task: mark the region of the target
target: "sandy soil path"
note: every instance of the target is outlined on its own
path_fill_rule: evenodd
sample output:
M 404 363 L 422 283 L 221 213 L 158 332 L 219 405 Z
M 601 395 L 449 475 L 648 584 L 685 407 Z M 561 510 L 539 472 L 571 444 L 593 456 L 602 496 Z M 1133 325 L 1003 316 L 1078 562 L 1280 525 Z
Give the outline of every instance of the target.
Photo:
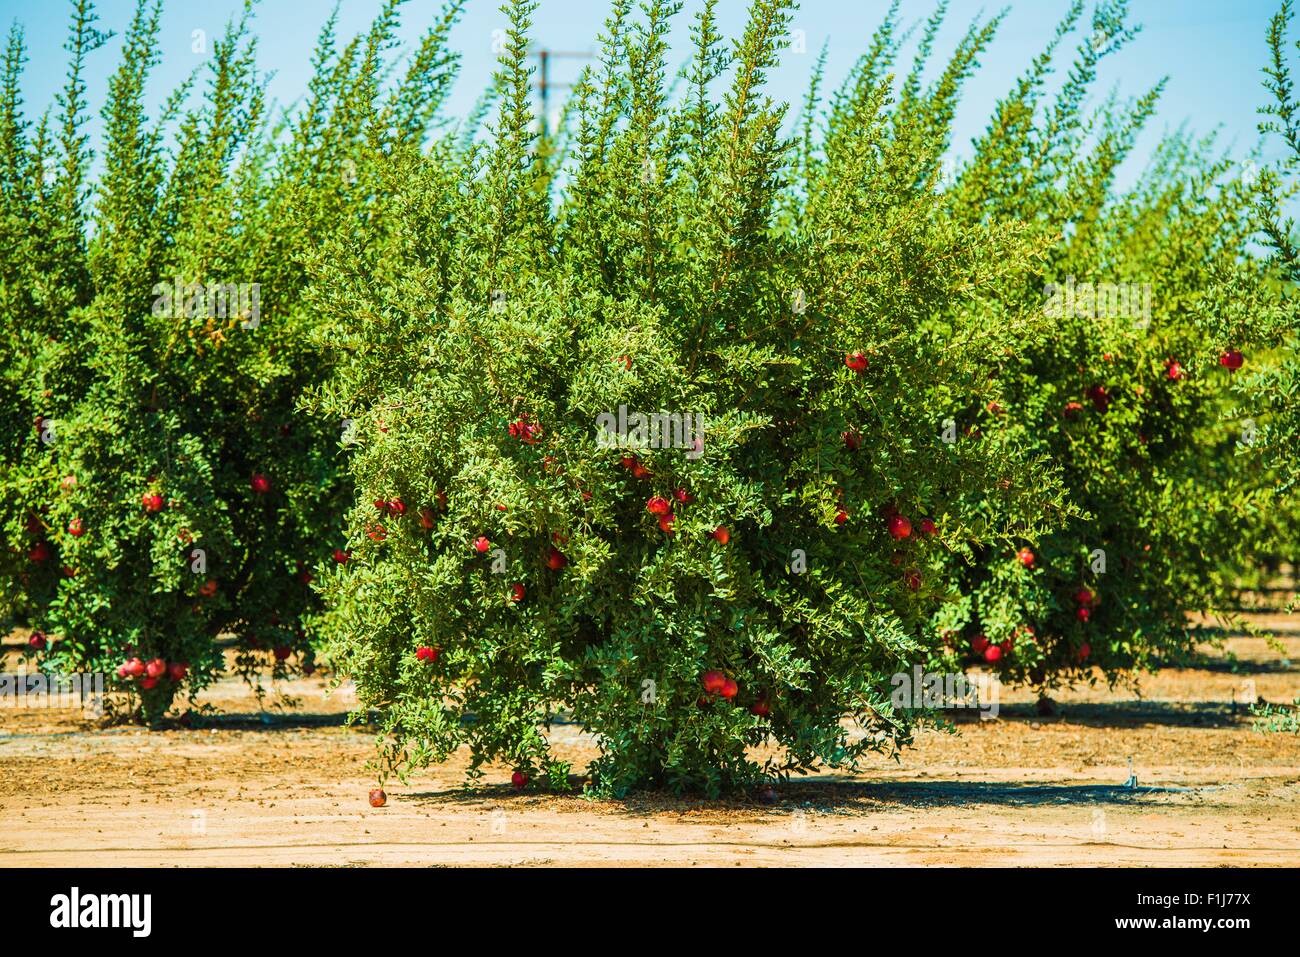
M 1249 683 L 1271 702 L 1300 694 L 1300 624 L 1290 621 L 1280 651 L 1253 637 L 1229 642 L 1237 663 L 1160 671 L 1133 690 L 1086 689 L 1059 697 L 1062 715 L 1039 719 L 1026 696 L 1010 696 L 998 721 L 963 723 L 957 735 L 926 731 L 898 765 L 881 761 L 853 777 L 827 775 L 790 783 L 776 805 L 639 797 L 616 803 L 511 791 L 504 767 L 489 774 L 486 788 L 463 790 L 463 757 L 390 788 L 387 808 L 370 809 L 372 738 L 342 723 L 352 700 L 345 691 L 326 698 L 321 680 L 301 680 L 279 689 L 300 699 L 296 706 L 268 719 L 238 681 L 223 681 L 206 696 L 225 713 L 212 727 L 152 733 L 134 728 L 97 729 L 74 712 L 0 710 L 0 866 L 99 865 L 195 866 L 486 865 L 760 866 L 765 865 L 1300 865 L 1300 735 L 1261 735 L 1234 703 Z M 595 753 L 590 741 L 571 726 L 559 725 L 552 736 L 558 750 L 579 767 Z

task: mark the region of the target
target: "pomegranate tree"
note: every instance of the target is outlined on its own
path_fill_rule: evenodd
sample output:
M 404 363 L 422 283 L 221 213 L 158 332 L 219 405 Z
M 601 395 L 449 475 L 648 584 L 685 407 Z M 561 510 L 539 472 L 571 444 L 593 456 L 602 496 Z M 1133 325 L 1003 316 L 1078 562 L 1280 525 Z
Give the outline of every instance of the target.
M 989 547 L 1054 513 L 1060 489 L 1010 442 L 945 442 L 953 401 L 982 382 L 988 354 L 1014 356 L 1049 333 L 1050 322 L 1027 308 L 1014 325 L 984 311 L 978 291 L 1037 254 L 1015 231 L 980 222 L 953 224 L 938 191 L 916 184 L 916 170 L 937 169 L 943 142 L 914 135 L 947 109 L 942 94 L 919 113 L 884 109 L 885 54 L 866 61 L 825 116 L 826 138 L 802 158 L 779 134 L 783 109 L 760 96 L 761 76 L 777 62 L 788 19 L 786 4 L 760 1 L 732 59 L 708 12 L 698 26 L 691 97 L 671 102 L 665 85 L 667 5 L 649 3 L 637 30 L 617 11 L 608 48 L 609 81 L 585 80 L 575 98 L 574 149 L 560 178 L 527 108 L 527 3 L 512 4 L 515 27 L 500 66 L 503 94 L 493 139 L 465 154 L 455 142 L 425 154 L 388 141 L 377 190 L 387 204 L 371 223 L 325 237 L 311 297 L 331 325 L 322 339 L 341 344 L 337 377 L 315 406 L 326 416 L 354 419 L 363 438 L 347 452 L 358 493 L 348 519 L 351 560 L 322 570 L 332 660 L 356 681 L 361 707 L 381 712 L 383 754 L 398 773 L 469 747 L 476 778 L 492 760 L 514 769 L 514 784 L 563 786 L 569 769 L 547 746 L 547 725 L 562 710 L 596 736 L 602 750 L 588 777 L 605 794 L 643 786 L 725 790 L 819 766 L 850 767 L 867 752 L 892 753 L 910 738 L 911 718 L 890 705 L 890 677 L 915 656 L 935 608 L 955 597 L 948 561 L 951 547 Z M 376 503 L 397 497 L 412 509 L 374 532 Z M 713 103 L 712 82 L 734 66 L 732 92 Z M 433 666 L 421 649 L 442 649 Z
M 1053 102 L 1038 102 L 1043 93 L 1032 83 L 1020 84 L 1003 106 L 1006 115 L 1056 116 L 1053 126 L 1025 125 L 1010 143 L 989 133 L 950 187 L 953 206 L 964 219 L 1010 218 L 1047 241 L 1045 257 L 1014 273 L 992 293 L 1002 310 L 1039 312 L 1052 318 L 1055 333 L 1015 354 L 989 351 L 981 387 L 966 397 L 956 419 L 957 442 L 1013 441 L 1036 459 L 1029 481 L 1057 477 L 1067 489 L 1063 511 L 1050 522 L 1024 526 L 1004 542 L 966 547 L 949 568 L 963 599 L 937 609 L 933 626 L 935 659 L 950 668 L 978 662 L 1011 681 L 1044 689 L 1101 674 L 1116 681 L 1136 669 L 1190 657 L 1197 641 L 1217 639 L 1227 599 L 1260 536 L 1274 494 L 1266 456 L 1238 389 L 1251 362 L 1233 342 L 1273 297 L 1252 245 L 1254 193 L 1214 156 L 1177 136 L 1163 142 L 1143 179 L 1126 192 L 1115 189 L 1115 172 L 1154 107 L 1154 92 L 1121 111 L 1104 105 L 1091 117 L 1080 104 L 1100 51 L 1122 48 L 1128 37 L 1120 22 L 1101 24 L 1112 43 L 1097 47 L 1095 31 L 1081 33 L 1071 81 Z M 1109 131 L 1081 155 L 1071 146 L 1089 125 Z M 1192 631 L 1188 616 L 1209 615 L 1210 626 Z M 1029 176 L 1035 157 L 1060 157 Z
M 36 654 L 44 669 L 104 672 L 152 720 L 166 712 L 177 693 L 203 687 L 224 664 L 219 638 L 233 641 L 239 670 L 282 673 L 310 660 L 315 568 L 345 544 L 340 530 L 347 478 L 337 466 L 346 423 L 304 415 L 300 397 L 325 379 L 325 358 L 314 338 L 317 318 L 303 302 L 304 254 L 323 235 L 364 214 L 371 149 L 361 143 L 371 113 L 388 110 L 400 135 L 419 139 L 428 107 L 446 86 L 439 51 L 448 22 L 430 29 L 420 64 L 383 96 L 367 82 L 397 25 L 387 13 L 361 42 L 370 58 L 333 58 L 330 32 L 321 37 L 310 104 L 292 115 L 282 138 L 268 138 L 262 74 L 253 59 L 250 12 L 227 29 L 190 94 L 175 101 L 180 135 L 164 144 L 148 104 L 164 100 L 147 83 L 160 42 L 159 14 L 144 4 L 129 23 L 107 101 L 93 205 L 89 138 L 78 132 L 88 117 L 85 67 L 106 36 L 94 29 L 90 2 L 76 0 L 69 43 L 72 70 L 49 126 L 69 131 L 55 150 L 21 113 L 22 34 L 10 32 L 0 105 L 0 593 L 3 621 L 35 626 L 51 638 Z

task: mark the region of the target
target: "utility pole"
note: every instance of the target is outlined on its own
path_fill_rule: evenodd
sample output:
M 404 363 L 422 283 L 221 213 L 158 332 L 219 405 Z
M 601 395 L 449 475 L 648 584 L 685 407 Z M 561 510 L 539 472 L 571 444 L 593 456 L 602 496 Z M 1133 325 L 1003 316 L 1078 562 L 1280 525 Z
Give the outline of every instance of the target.
M 538 81 L 537 86 L 540 96 L 540 111 L 543 124 L 547 122 L 549 114 L 550 90 L 573 89 L 573 83 L 554 83 L 550 77 L 552 59 L 591 60 L 593 56 L 592 52 L 557 51 L 539 47 L 536 51 L 539 63 Z

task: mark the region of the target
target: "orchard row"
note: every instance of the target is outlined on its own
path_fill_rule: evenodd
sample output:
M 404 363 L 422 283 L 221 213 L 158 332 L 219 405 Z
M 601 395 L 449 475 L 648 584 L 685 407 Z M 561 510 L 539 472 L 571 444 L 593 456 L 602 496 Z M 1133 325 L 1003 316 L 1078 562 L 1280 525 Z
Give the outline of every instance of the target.
M 899 72 L 905 32 L 891 10 L 831 97 L 819 68 L 798 116 L 762 94 L 791 26 L 787 0 L 756 0 L 735 43 L 721 36 L 713 0 L 694 11 L 685 84 L 667 82 L 675 2 L 613 0 L 597 65 L 578 82 L 563 129 L 538 128 L 530 107 L 530 1 L 511 0 L 511 26 L 485 113 L 448 125 L 439 113 L 457 70 L 448 37 L 462 4 L 448 3 L 403 69 L 390 69 L 397 3 L 349 43 L 322 29 L 307 96 L 282 127 L 269 120 L 249 13 L 216 46 L 206 87 L 181 90 L 168 117 L 146 115 L 160 14 L 143 3 L 126 27 L 93 183 L 84 70 L 104 42 L 89 0 L 73 0 L 68 83 L 47 126 L 23 111 L 23 33 L 10 33 L 0 78 L 0 614 L 30 631 L 30 656 L 49 672 L 103 672 L 145 720 L 160 722 L 221 675 L 232 638 L 239 672 L 331 669 L 355 681 L 361 710 L 380 713 L 384 767 L 400 774 L 468 747 L 474 767 L 505 761 L 517 786 L 565 786 L 569 770 L 547 745 L 550 718 L 564 711 L 602 743 L 589 785 L 615 795 L 635 786 L 725 790 L 898 751 L 933 713 L 892 701 L 893 675 L 981 670 L 1042 693 L 1082 680 L 1122 680 L 1220 637 L 1237 591 L 1294 550 L 1297 420 L 1287 398 L 1295 368 L 1294 252 L 1283 215 L 1296 157 L 1247 180 L 1205 146 L 1177 134 L 1162 141 L 1138 185 L 1121 190 L 1114 181 L 1159 97 L 1088 107 L 1099 58 L 1119 55 L 1137 35 L 1116 7 L 1073 4 L 949 179 L 942 176 L 962 89 L 1000 21 L 974 21 L 937 74 L 926 65 L 943 17 L 928 22 L 921 55 Z M 159 276 L 181 289 L 212 275 L 257 289 L 257 322 L 153 305 Z M 690 416 L 655 416 L 670 440 L 629 448 L 626 409 L 692 409 Z M 1274 76 L 1272 110 L 1284 120 L 1291 87 Z M 1277 50 L 1290 25 L 1287 6 L 1269 38 Z M 1220 615 L 1210 630 L 1188 628 L 1193 614 Z

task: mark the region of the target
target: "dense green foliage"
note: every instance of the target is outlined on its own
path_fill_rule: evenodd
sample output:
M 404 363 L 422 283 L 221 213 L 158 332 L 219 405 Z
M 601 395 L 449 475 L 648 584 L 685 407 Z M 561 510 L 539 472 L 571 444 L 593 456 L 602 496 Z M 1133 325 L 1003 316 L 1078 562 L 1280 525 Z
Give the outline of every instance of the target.
M 69 44 L 71 64 L 54 129 L 24 121 L 17 87 L 24 58 L 22 34 L 10 35 L 0 100 L 0 223 L 4 430 L 0 449 L 6 602 L 20 620 L 53 638 L 40 657 L 45 668 L 114 671 L 125 686 L 141 692 L 146 714 L 159 717 L 180 687 L 201 688 L 222 665 L 218 635 L 237 637 L 237 666 L 249 672 L 270 660 L 283 672 L 295 655 L 311 661 L 306 627 L 319 602 L 310 585 L 316 565 L 331 554 L 348 485 L 338 466 L 342 423 L 311 420 L 296 408 L 302 390 L 325 376 L 323 357 L 311 334 L 316 320 L 304 306 L 302 251 L 363 208 L 367 197 L 355 183 L 374 154 L 367 145 L 377 74 L 394 26 L 396 3 L 390 3 L 372 31 L 334 55 L 332 28 L 323 33 L 317 76 L 304 109 L 272 130 L 247 24 L 251 9 L 216 42 L 205 74 L 176 92 L 151 124 L 142 103 L 158 47 L 159 5 L 141 2 L 130 24 L 104 110 L 106 149 L 93 197 L 84 178 L 90 163 L 82 66 L 104 41 L 88 0 L 76 0 Z M 417 138 L 442 92 L 440 54 L 419 58 L 384 106 L 404 135 Z M 117 670 L 132 658 L 184 665 L 163 675 L 124 675 Z M 426 52 L 439 51 L 450 19 L 432 29 Z
M 977 28 L 943 78 L 890 111 L 885 32 L 832 103 L 820 148 L 793 173 L 795 148 L 779 134 L 784 110 L 762 97 L 761 83 L 786 39 L 787 4 L 760 1 L 733 54 L 715 33 L 712 3 L 697 18 L 688 96 L 671 103 L 665 93 L 664 32 L 678 4 L 649 2 L 640 21 L 616 4 L 600 65 L 577 89 L 567 149 L 531 135 L 524 42 L 531 5 L 517 1 L 498 79 L 501 108 L 492 142 L 462 150 L 450 139 L 427 154 L 395 150 L 380 229 L 359 228 L 327 245 L 314 293 L 330 341 L 347 345 L 321 409 L 363 423 L 350 454 L 360 495 L 350 517 L 352 561 L 329 578 L 331 654 L 357 680 L 363 705 L 384 709 L 394 764 L 434 761 L 467 742 L 476 756 L 562 776 L 541 729 L 558 708 L 600 736 L 605 755 L 593 771 L 602 788 L 616 792 L 641 783 L 718 788 L 817 765 L 846 766 L 866 750 L 890 751 L 909 736 L 909 719 L 889 706 L 889 679 L 911 656 L 944 586 L 928 583 L 950 541 L 988 542 L 1063 506 L 1014 442 L 943 442 L 943 421 L 955 395 L 975 386 L 983 357 L 1043 337 L 1042 315 L 986 307 L 986 288 L 1044 254 L 1016 223 L 953 222 L 934 187 L 960 82 L 990 33 Z M 702 446 L 619 451 L 597 440 L 598 416 L 620 410 L 703 416 Z M 936 533 L 896 544 L 885 531 L 891 511 L 934 518 Z M 751 761 L 746 749 L 774 740 L 782 749 L 765 763 Z M 715 696 L 700 676 L 716 669 L 733 687 Z M 728 92 L 714 100 L 714 80 L 730 68 Z
M 1261 168 L 1256 208 L 1262 235 L 1272 251 L 1271 264 L 1282 293 L 1275 309 L 1257 311 L 1251 316 L 1249 334 L 1263 345 L 1276 349 L 1278 359 L 1241 384 L 1244 403 L 1260 408 L 1264 423 L 1264 440 L 1284 487 L 1289 490 L 1300 483 L 1300 378 L 1300 313 L 1295 296 L 1295 286 L 1300 277 L 1300 241 L 1291 211 L 1300 188 L 1300 106 L 1295 93 L 1291 49 L 1300 50 L 1300 40 L 1291 37 L 1294 8 L 1293 0 L 1284 0 L 1269 26 L 1265 88 L 1270 98 L 1261 109 L 1260 131 L 1267 146 L 1280 150 L 1280 156 Z
M 1041 57 L 997 109 L 998 117 L 953 186 L 954 203 L 963 218 L 1012 217 L 1047 236 L 1061 237 L 1043 264 L 1002 289 L 1000 299 L 1034 302 L 1053 320 L 1053 336 L 1018 355 L 990 362 L 988 386 L 972 401 L 963 422 L 988 437 L 1010 433 L 1060 467 L 1078 513 L 1037 539 L 965 553 L 956 566 L 961 598 L 938 611 L 935 628 L 947 641 L 940 656 L 950 663 L 971 658 L 992 665 L 1003 679 L 1049 688 L 1099 669 L 1111 679 L 1191 652 L 1186 614 L 1221 610 L 1260 537 L 1273 492 L 1260 478 L 1268 460 L 1255 422 L 1234 408 L 1233 371 L 1220 363 L 1242 346 L 1254 314 L 1274 302 L 1265 271 L 1249 254 L 1254 193 L 1213 150 L 1213 142 L 1194 143 L 1179 135 L 1166 140 L 1135 187 L 1121 194 L 1113 189 L 1114 174 L 1155 105 L 1159 87 L 1131 102 L 1106 101 L 1090 116 L 1079 108 L 1101 58 L 1133 39 L 1118 6 L 1098 8 L 1055 101 L 1044 103 L 1041 83 L 1054 49 Z M 1058 41 L 1076 25 L 1084 7 L 1076 3 L 1058 31 Z
M 32 124 L 20 99 L 24 38 L 10 33 L 0 83 L 0 611 L 49 637 L 34 654 L 50 670 L 114 670 L 152 719 L 218 673 L 227 637 L 244 672 L 323 657 L 356 682 L 362 710 L 381 713 L 384 767 L 402 773 L 468 746 L 475 778 L 494 760 L 562 786 L 570 769 L 548 747 L 548 725 L 560 713 L 599 737 L 592 785 L 607 794 L 647 785 L 720 791 L 904 747 L 923 712 L 891 702 L 891 678 L 919 663 L 946 672 L 977 664 L 1043 690 L 1099 674 L 1113 680 L 1192 651 L 1188 613 L 1217 613 L 1251 566 L 1288 553 L 1295 467 L 1295 246 L 1286 210 L 1300 141 L 1283 47 L 1291 4 L 1273 21 L 1272 125 L 1292 154 L 1244 180 L 1213 142 L 1168 136 L 1133 189 L 1117 190 L 1115 174 L 1155 109 L 1161 88 L 1087 109 L 1101 60 L 1137 38 L 1121 0 L 1074 4 L 955 170 L 947 162 L 961 89 L 996 35 L 1001 17 L 974 22 L 944 62 L 932 63 L 945 5 L 922 25 L 913 62 L 897 70 L 908 38 L 895 3 L 845 81 L 828 95 L 819 65 L 798 117 L 763 91 L 787 41 L 793 3 L 755 0 L 740 38 L 719 36 L 715 0 L 699 0 L 692 22 L 693 55 L 674 82 L 667 39 L 682 2 L 613 0 L 596 63 L 583 74 L 558 130 L 535 120 L 527 48 L 533 1 L 514 0 L 497 74 L 475 115 L 449 126 L 437 114 L 457 70 L 448 40 L 462 3 L 448 2 L 403 69 L 391 62 L 401 0 L 387 0 L 369 32 L 339 46 L 331 18 L 319 36 L 306 100 L 282 116 L 269 116 L 247 10 L 214 46 L 210 66 L 148 119 L 145 92 L 157 51 L 158 5 L 141 0 L 107 96 L 105 151 L 92 184 L 84 64 L 105 42 L 88 0 L 74 0 L 68 80 L 54 111 Z M 219 311 L 193 293 L 242 285 L 259 297 Z M 133 673 L 135 658 L 186 666 L 155 681 Z

